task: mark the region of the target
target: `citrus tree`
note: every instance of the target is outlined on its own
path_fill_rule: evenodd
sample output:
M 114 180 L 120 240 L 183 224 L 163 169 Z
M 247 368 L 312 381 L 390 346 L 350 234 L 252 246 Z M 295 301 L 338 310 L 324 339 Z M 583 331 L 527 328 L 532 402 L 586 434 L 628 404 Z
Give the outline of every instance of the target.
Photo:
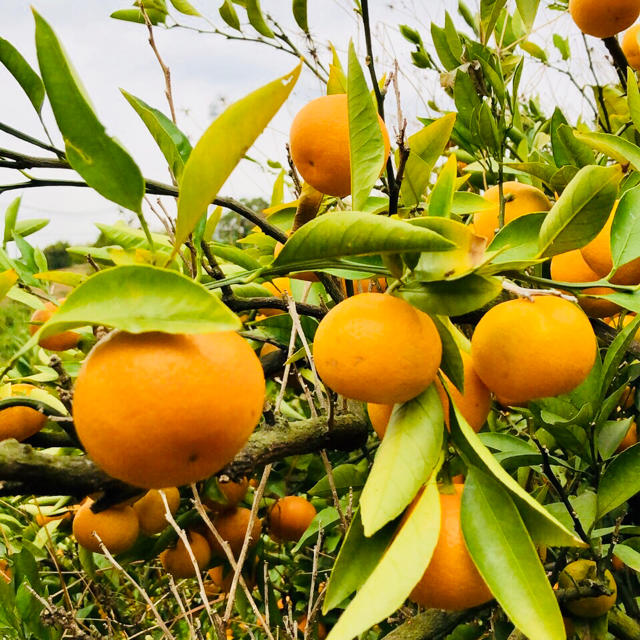
M 123 146 L 105 132 L 50 21 L 34 10 L 37 70 L 21 54 L 31 45 L 0 39 L 0 59 L 39 116 L 50 107 L 59 131 L 23 132 L 2 121 L 0 131 L 34 148 L 33 154 L 0 148 L 0 167 L 15 171 L 17 181 L 0 185 L 0 193 L 63 186 L 89 188 L 134 214 L 137 224 L 100 225 L 102 245 L 67 248 L 84 259 L 84 268 L 50 269 L 45 254 L 26 239 L 48 221 L 20 218 L 20 196 L 7 205 L 0 261 L 2 306 L 32 317 L 6 325 L 0 396 L 0 626 L 3 638 L 187 638 L 474 639 L 640 638 L 639 447 L 637 441 L 640 305 L 640 93 L 633 66 L 640 66 L 637 0 L 578 0 L 541 7 L 539 0 L 482 0 L 473 10 L 462 3 L 427 35 L 411 25 L 398 25 L 416 67 L 441 78 L 443 111 L 389 131 L 384 111 L 402 111 L 397 69 L 376 69 L 368 0 L 354 3 L 367 50 L 359 56 L 353 43 L 324 61 L 311 34 L 305 0 L 291 5 L 296 34 L 262 11 L 257 0 L 225 1 L 212 23 L 186 0 L 147 0 L 110 17 L 139 24 L 165 74 L 168 110 L 122 91 L 168 164 L 170 183 L 147 178 Z M 169 70 L 153 37 L 158 28 L 180 28 L 185 14 L 217 37 L 256 41 L 298 58 L 295 68 L 227 107 L 193 144 L 177 125 Z M 548 53 L 528 40 L 540 9 L 570 13 L 591 55 L 608 56 L 620 82 L 584 88 L 565 65 L 559 70 L 580 89 L 595 118 L 577 121 L 559 106 L 550 114 L 518 89 L 526 64 L 550 64 Z M 291 121 L 287 168 L 277 164 L 271 204 L 261 211 L 223 195 L 225 182 L 290 95 L 301 73 L 315 74 L 327 87 Z M 552 40 L 564 63 L 572 57 L 567 39 L 556 33 Z M 162 221 L 162 232 L 149 229 L 151 213 Z

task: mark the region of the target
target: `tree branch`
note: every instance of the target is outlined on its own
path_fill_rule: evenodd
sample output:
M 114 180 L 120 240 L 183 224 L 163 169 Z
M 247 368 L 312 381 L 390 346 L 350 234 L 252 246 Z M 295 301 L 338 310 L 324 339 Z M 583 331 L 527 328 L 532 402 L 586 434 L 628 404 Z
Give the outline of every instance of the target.
M 461 611 L 446 611 L 435 609 L 430 609 L 415 616 L 396 628 L 384 637 L 384 640 L 439 640 L 449 634 L 460 624 L 475 617 L 480 618 L 490 610 L 486 607 L 471 610 Z
M 104 508 L 141 492 L 140 488 L 130 486 L 112 478 L 98 468 L 87 456 L 73 455 L 52 455 L 14 440 L 6 440 L 0 444 L 0 496 L 19 495 L 67 495 L 79 498 L 95 492 L 105 492 L 105 498 L 100 506 Z M 330 428 L 326 417 L 290 422 L 272 427 L 263 427 L 254 432 L 245 446 L 230 464 L 219 473 L 235 478 L 242 477 L 256 468 L 291 455 L 315 452 L 325 448 L 349 451 L 362 447 L 368 435 L 368 424 L 362 412 L 351 412 L 336 416 Z
M 627 86 L 627 69 L 628 63 L 625 55 L 616 36 L 613 36 L 603 39 L 603 42 L 612 57 L 614 66 L 624 91 L 626 91 Z
M 609 611 L 608 618 L 609 629 L 615 636 L 621 640 L 640 640 L 640 624 L 617 608 L 614 608 Z

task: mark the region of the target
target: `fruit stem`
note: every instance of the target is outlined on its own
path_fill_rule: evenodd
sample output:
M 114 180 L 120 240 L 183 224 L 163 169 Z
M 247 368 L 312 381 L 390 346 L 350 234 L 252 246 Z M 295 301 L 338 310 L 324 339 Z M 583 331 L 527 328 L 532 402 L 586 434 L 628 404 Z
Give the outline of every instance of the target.
M 523 287 L 503 277 L 502 284 L 502 288 L 506 291 L 520 297 L 533 301 L 534 296 L 545 295 L 552 296 L 556 296 L 571 302 L 577 302 L 577 298 L 573 295 L 562 292 L 556 289 L 532 289 Z

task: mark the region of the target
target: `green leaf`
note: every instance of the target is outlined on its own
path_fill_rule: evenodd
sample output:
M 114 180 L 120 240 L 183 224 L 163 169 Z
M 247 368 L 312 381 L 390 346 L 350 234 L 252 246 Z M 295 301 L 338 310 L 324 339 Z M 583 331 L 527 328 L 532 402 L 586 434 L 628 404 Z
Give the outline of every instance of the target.
M 452 334 L 459 331 L 448 319 L 441 319 L 437 317 L 431 317 L 438 331 L 442 344 L 442 356 L 440 368 L 458 390 L 464 391 L 464 367 L 462 358 L 458 344 Z
M 441 63 L 447 71 L 457 68 L 461 63 L 460 57 L 462 53 L 462 49 L 459 38 L 448 13 L 446 14 L 449 20 L 449 29 L 444 29 L 431 22 L 431 32 L 433 43 Z
M 16 229 L 16 222 L 22 196 L 19 196 L 11 202 L 5 211 L 4 222 L 4 227 L 3 246 L 13 239 L 13 234 Z
M 501 281 L 497 278 L 491 278 L 470 274 L 460 279 L 448 282 L 413 283 L 399 290 L 399 296 L 406 300 L 416 307 L 427 313 L 437 315 L 460 316 L 480 308 L 501 294 L 502 288 Z
M 490 202 L 485 198 L 478 194 L 468 191 L 455 191 L 453 195 L 451 206 L 451 213 L 458 215 L 465 215 L 475 213 L 484 210 L 493 208 L 495 204 Z
M 395 522 L 390 523 L 371 537 L 365 537 L 360 514 L 360 509 L 358 506 L 346 534 L 327 583 L 326 594 L 322 609 L 324 614 L 337 607 L 367 580 L 379 562 L 392 539 L 397 527 Z
M 268 38 L 275 38 L 274 34 L 266 22 L 262 13 L 259 0 L 245 0 L 245 5 L 249 21 L 253 28 L 262 35 Z
M 93 111 L 70 63 L 67 59 L 55 34 L 46 21 L 34 11 L 36 26 L 36 43 L 39 65 L 56 121 L 64 138 L 67 158 L 70 164 L 91 187 L 106 198 L 132 211 L 140 213 L 144 189 L 144 180 L 138 167 L 123 147 L 114 139 L 108 136 Z
M 308 544 L 316 544 L 319 530 L 321 526 L 325 532 L 340 522 L 340 515 L 335 507 L 327 507 L 316 514 L 304 533 L 293 548 L 292 553 L 297 553 L 301 549 Z M 343 510 L 347 507 L 344 499 L 339 502 Z
M 640 131 L 640 89 L 638 88 L 638 84 L 635 73 L 631 67 L 627 67 L 627 103 L 631 118 L 636 131 Z
M 556 165 L 560 167 L 567 165 L 571 165 L 579 167 L 595 164 L 595 157 L 590 147 L 586 144 L 576 139 L 573 130 L 568 125 L 560 110 L 556 108 L 551 120 L 550 126 L 553 154 Z
M 364 209 L 366 201 L 384 166 L 385 158 L 385 148 L 378 115 L 361 68 L 352 42 L 350 41 L 348 59 L 347 96 L 348 100 L 351 183 L 352 207 L 356 211 Z
M 447 161 L 441 170 L 430 196 L 428 212 L 430 216 L 450 217 L 454 194 L 456 186 L 457 170 L 457 163 L 455 154 L 452 154 Z
M 180 184 L 180 194 L 178 200 L 178 214 L 176 226 L 176 249 L 186 240 L 203 214 L 235 167 L 265 128 L 289 95 L 298 78 L 301 68 L 300 63 L 293 71 L 253 92 L 230 106 L 212 123 L 193 149 L 185 166 Z
M 524 215 L 511 221 L 498 232 L 489 245 L 488 250 L 499 252 L 493 259 L 494 264 L 506 263 L 516 261 L 525 261 L 535 259 L 538 254 L 538 239 L 541 227 L 547 215 L 545 212 Z
M 326 640 L 351 640 L 378 622 L 386 618 L 399 608 L 422 576 L 428 565 L 436 545 L 440 530 L 440 502 L 435 479 L 431 480 L 383 556 L 330 632 Z
M 191 144 L 185 135 L 179 130 L 175 124 L 160 111 L 150 106 L 140 99 L 122 89 L 121 92 L 142 120 L 153 137 L 168 163 L 173 176 L 179 181 L 181 177 L 184 166 L 191 152 Z
M 430 175 L 436 162 L 443 152 L 451 136 L 456 119 L 456 113 L 450 113 L 431 123 L 408 138 L 408 144 L 410 151 L 405 167 L 404 177 L 401 186 L 401 196 L 404 204 L 410 206 L 419 203 L 429 183 Z
M 640 315 L 638 315 L 621 330 L 610 345 L 607 350 L 600 376 L 601 401 L 603 399 L 610 385 L 618 371 L 619 366 L 626 354 L 626 351 L 631 341 L 634 339 L 636 331 L 640 328 Z M 634 296 L 634 294 L 613 294 L 615 298 L 628 297 L 637 297 L 638 310 L 640 313 L 640 296 Z
M 606 133 L 592 132 L 577 132 L 573 135 L 579 140 L 583 141 L 594 149 L 607 155 L 622 164 L 630 164 L 636 171 L 640 171 L 640 147 L 622 137 Z
M 0 61 L 13 76 L 20 85 L 26 94 L 37 113 L 40 115 L 45 96 L 45 90 L 41 79 L 15 47 L 5 39 L 0 38 Z
M 613 554 L 617 557 L 627 566 L 636 572 L 640 572 L 640 553 L 636 550 L 624 544 L 617 544 L 614 548 Z
M 363 468 L 362 464 L 357 465 L 348 463 L 336 466 L 333 470 L 333 476 L 334 486 L 338 494 L 342 494 L 346 492 L 351 488 L 356 489 L 360 489 L 364 484 L 368 469 L 368 464 Z M 307 493 L 311 496 L 330 497 L 332 493 L 332 489 L 328 477 L 324 475 Z
M 109 15 L 114 19 L 141 24 L 146 24 L 143 13 L 140 9 L 125 9 L 121 10 L 118 10 Z M 164 23 L 166 16 L 166 12 L 150 9 L 145 9 L 146 13 L 150 23 L 155 26 L 160 23 Z
M 564 37 L 557 33 L 553 33 L 553 43 L 556 48 L 560 53 L 563 60 L 567 60 L 570 56 L 570 52 L 569 43 L 568 39 Z
M 262 266 L 260 262 L 251 256 L 248 252 L 233 246 L 216 242 L 208 243 L 210 249 L 214 256 L 220 257 L 224 260 L 242 267 L 245 269 L 250 270 L 258 269 Z
M 236 11 L 231 0 L 224 0 L 222 5 L 219 8 L 219 13 L 220 15 L 227 25 L 241 32 L 240 22 Z
M 359 212 L 337 212 L 320 216 L 304 225 L 289 238 L 271 266 L 280 269 L 292 270 L 298 266 L 311 268 L 316 264 L 326 263 L 329 259 L 345 256 L 366 255 L 404 251 L 444 251 L 454 248 L 454 244 L 437 233 L 396 219 Z
M 598 425 L 597 432 L 597 439 L 598 449 L 603 459 L 607 459 L 614 455 L 616 450 L 627 433 L 633 421 L 632 417 L 618 420 L 608 420 Z M 620 393 L 617 395 L 618 402 L 627 385 L 620 386 Z
M 502 10 L 506 4 L 506 0 L 480 0 L 480 19 L 481 41 L 485 45 L 490 38 L 496 23 Z
M 435 384 L 431 384 L 423 393 L 408 402 L 394 406 L 385 435 L 378 449 L 371 470 L 360 499 L 361 514 L 365 535 L 370 536 L 399 515 L 411 501 L 430 476 L 441 455 L 444 426 L 443 408 Z
M 518 12 L 527 31 L 531 31 L 537 13 L 540 0 L 516 0 L 516 4 Z
M 45 227 L 50 223 L 49 219 L 30 218 L 28 219 L 18 221 L 15 225 L 14 233 L 24 238 L 40 230 Z
M 617 194 L 617 188 L 623 174 L 619 165 L 609 167 L 591 166 L 582 168 L 566 188 L 551 209 L 541 227 L 539 241 L 539 257 L 548 257 L 582 247 L 595 237 L 605 224 L 612 210 Z
M 511 621 L 529 640 L 565 640 L 566 634 L 558 603 L 532 541 L 521 517 L 509 494 L 497 480 L 472 466 L 467 476 L 462 497 L 461 512 L 461 525 L 467 548 L 476 566 L 495 597 Z
M 548 59 L 546 52 L 538 45 L 531 41 L 526 40 L 519 42 L 519 46 L 530 55 L 535 58 L 541 61 L 546 63 Z
M 294 18 L 297 24 L 305 33 L 309 33 L 308 21 L 307 14 L 307 0 L 293 0 L 292 5 L 292 10 Z
M 238 330 L 241 326 L 240 321 L 223 303 L 203 286 L 187 277 L 173 271 L 142 265 L 117 267 L 100 271 L 91 276 L 71 292 L 50 320 L 41 327 L 37 337 L 46 337 L 63 330 L 94 324 L 120 329 L 132 333 L 159 331 L 170 333 L 201 333 Z
M 616 456 L 606 469 L 601 479 L 598 489 L 598 519 L 602 517 L 626 501 L 640 491 L 640 475 L 638 471 L 640 464 L 640 444 L 635 444 Z
M 621 198 L 615 213 L 611 229 L 611 251 L 614 269 L 635 259 L 640 257 L 640 186 L 626 191 Z
M 186 0 L 170 0 L 174 8 L 181 13 L 187 15 L 198 17 L 202 15 Z
M 482 442 L 453 403 L 450 403 L 450 426 L 452 439 L 469 466 L 473 466 L 493 476 L 508 490 L 518 509 L 524 521 L 529 532 L 537 543 L 553 546 L 584 546 L 583 542 L 552 515 L 515 480 L 499 463 Z

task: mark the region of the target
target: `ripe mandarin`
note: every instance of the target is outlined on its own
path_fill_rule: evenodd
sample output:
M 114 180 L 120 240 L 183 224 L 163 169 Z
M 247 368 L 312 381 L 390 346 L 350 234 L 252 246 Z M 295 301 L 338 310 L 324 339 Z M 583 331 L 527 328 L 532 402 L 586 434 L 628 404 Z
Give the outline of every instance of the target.
M 225 501 L 219 501 L 208 498 L 203 499 L 204 504 L 214 511 L 220 511 L 235 507 L 245 498 L 248 489 L 249 483 L 246 477 L 237 482 L 230 481 L 226 482 L 217 481 L 217 486 Z
M 216 515 L 212 522 L 220 535 L 228 544 L 235 557 L 237 558 L 242 548 L 245 536 L 248 529 L 250 518 L 250 510 L 242 507 L 236 507 Z M 223 549 L 211 531 L 207 530 L 206 534 L 213 554 L 218 557 L 227 558 Z M 249 548 L 255 546 L 259 540 L 260 535 L 262 531 L 262 523 L 260 519 L 256 517 L 251 530 Z
M 587 317 L 578 305 L 556 296 L 538 296 L 531 300 L 515 299 L 498 304 L 485 314 L 476 327 L 471 342 L 471 353 L 475 371 L 488 388 L 501 398 L 508 399 L 510 404 L 526 402 L 533 399 L 558 395 L 573 390 L 588 376 L 595 360 L 597 345 L 595 335 Z
M 347 94 L 334 94 L 316 98 L 303 107 L 293 120 L 290 132 L 290 149 L 294 164 L 304 180 L 321 193 L 342 198 L 351 193 L 350 147 Z M 384 123 L 380 117 L 379 121 L 384 143 L 384 160 L 379 167 L 382 173 L 390 148 L 389 136 Z
M 551 203 L 543 192 L 535 187 L 514 181 L 503 182 L 503 192 L 505 199 L 505 225 L 515 219 L 531 213 L 547 211 L 551 208 Z M 476 234 L 486 238 L 489 242 L 493 238 L 499 225 L 499 187 L 496 185 L 486 190 L 483 197 L 496 205 L 495 206 L 475 213 L 473 217 L 473 229 Z
M 46 349 L 54 351 L 62 351 L 76 347 L 80 339 L 80 334 L 72 331 L 63 331 L 39 340 L 40 346 Z M 44 307 L 35 311 L 32 315 L 30 320 L 29 329 L 30 334 L 33 335 L 39 330 L 40 326 L 49 320 L 57 310 L 59 305 L 63 303 L 64 299 L 56 305 L 52 302 L 45 303 Z
M 552 279 L 562 282 L 577 282 L 584 283 L 600 280 L 600 276 L 587 264 L 580 250 L 575 250 L 556 255 L 551 259 L 550 270 Z M 619 305 L 605 300 L 585 297 L 579 299 L 579 304 L 589 317 L 602 318 L 617 313 L 620 309 Z M 613 289 L 606 287 L 590 287 L 583 290 L 584 294 L 605 294 L 614 293 Z
M 622 42 L 622 49 L 629 65 L 636 70 L 640 69 L 640 46 L 638 41 L 638 37 L 640 30 L 640 24 L 634 25 L 625 32 Z
M 47 419 L 45 415 L 37 410 L 30 407 L 20 406 L 14 406 L 0 410 L 0 440 L 12 438 L 21 441 L 31 436 L 40 431 L 45 424 Z M 12 384 L 10 393 L 11 397 L 20 396 L 30 396 L 37 388 L 28 384 Z
M 317 511 L 313 505 L 303 497 L 293 495 L 280 498 L 271 508 L 269 514 L 269 531 L 272 537 L 279 541 L 288 541 L 297 542 L 302 536 L 316 515 Z
M 492 594 L 474 564 L 467 550 L 463 537 L 460 520 L 461 498 L 464 484 L 453 484 L 454 493 L 448 494 L 440 493 L 441 521 L 441 529 L 434 553 L 424 574 L 409 596 L 411 600 L 427 608 L 435 608 L 449 610 L 462 610 L 480 605 L 492 599 Z
M 111 476 L 142 488 L 158 488 L 188 484 L 210 476 L 229 462 L 246 442 L 259 420 L 264 402 L 265 382 L 260 362 L 248 343 L 235 333 L 229 332 L 192 335 L 178 335 L 155 332 L 136 334 L 115 331 L 95 346 L 81 367 L 74 392 L 73 415 L 78 434 L 89 456 Z
M 79 544 L 88 550 L 98 553 L 103 553 L 98 540 L 93 534 L 94 530 L 110 553 L 115 554 L 123 553 L 133 546 L 139 534 L 139 524 L 137 515 L 133 508 L 127 505 L 111 507 L 99 513 L 94 513 L 90 508 L 94 504 L 94 500 L 87 500 L 80 507 L 75 515 L 72 526 L 73 534 Z
M 168 525 L 165 514 L 165 506 L 159 490 L 152 489 L 132 505 L 138 517 L 141 531 L 147 535 L 152 535 L 163 531 Z M 173 516 L 176 512 L 180 504 L 180 495 L 178 489 L 174 487 L 161 489 L 165 494 L 170 511 Z
M 604 2 L 600 0 L 569 0 L 569 11 L 575 23 L 583 33 L 599 38 L 605 38 L 613 36 L 631 26 L 640 14 L 640 0 L 608 0 Z
M 164 550 L 160 555 L 160 559 L 164 569 L 174 577 L 178 579 L 194 577 L 196 572 L 193 562 L 183 541 L 179 539 L 175 547 Z M 188 540 L 199 570 L 201 570 L 209 563 L 211 556 L 211 551 L 206 539 L 201 535 L 193 531 L 187 532 Z
M 379 293 L 362 293 L 346 299 L 333 307 L 320 323 L 316 332 L 313 347 L 315 364 L 321 378 L 330 388 L 348 398 L 381 404 L 393 404 L 406 401 L 418 395 L 434 380 L 441 360 L 442 347 L 438 331 L 429 316 L 416 309 L 402 299 Z

